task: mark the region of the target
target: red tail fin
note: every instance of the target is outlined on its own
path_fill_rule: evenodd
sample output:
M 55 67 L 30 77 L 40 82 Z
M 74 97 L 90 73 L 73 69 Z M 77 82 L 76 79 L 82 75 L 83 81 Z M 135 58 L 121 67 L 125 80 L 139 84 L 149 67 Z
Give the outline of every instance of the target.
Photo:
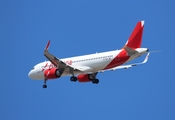
M 125 46 L 135 49 L 136 48 L 140 48 L 141 46 L 142 40 L 142 36 L 144 25 L 144 21 L 139 21 L 141 22 L 138 22 L 132 33 L 129 38 L 126 44 L 125 45 Z

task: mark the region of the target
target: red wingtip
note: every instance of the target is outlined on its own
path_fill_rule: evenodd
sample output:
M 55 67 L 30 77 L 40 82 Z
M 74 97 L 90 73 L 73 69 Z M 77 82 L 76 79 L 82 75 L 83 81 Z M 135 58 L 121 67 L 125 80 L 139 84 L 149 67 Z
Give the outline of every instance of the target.
M 49 40 L 46 46 L 45 50 L 48 50 L 50 44 L 50 40 Z

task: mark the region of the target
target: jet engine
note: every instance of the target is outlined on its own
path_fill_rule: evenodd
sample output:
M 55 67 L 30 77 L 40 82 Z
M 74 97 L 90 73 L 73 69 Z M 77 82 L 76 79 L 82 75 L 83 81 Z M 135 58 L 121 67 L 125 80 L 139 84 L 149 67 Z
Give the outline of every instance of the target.
M 50 68 L 52 69 L 48 69 L 44 71 L 44 75 L 46 79 L 52 79 L 59 78 L 61 75 L 59 69 L 55 68 Z
M 90 82 L 91 80 L 89 78 L 89 74 L 81 74 L 77 76 L 78 81 L 81 82 Z
M 97 80 L 95 76 L 97 75 L 94 76 L 93 74 L 81 74 L 77 76 L 78 81 L 81 82 L 90 82 L 90 81 L 94 84 L 98 84 L 99 82 L 98 78 Z

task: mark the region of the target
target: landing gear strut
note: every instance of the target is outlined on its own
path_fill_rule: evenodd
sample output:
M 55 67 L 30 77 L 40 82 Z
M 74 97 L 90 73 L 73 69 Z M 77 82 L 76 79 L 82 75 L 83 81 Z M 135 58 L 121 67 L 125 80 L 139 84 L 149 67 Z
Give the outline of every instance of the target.
M 70 81 L 75 82 L 77 81 L 77 78 L 74 74 L 74 69 L 70 68 L 69 70 L 70 74 L 72 74 L 71 78 L 70 76 Z
M 46 88 L 47 88 L 46 81 L 48 80 L 44 79 L 44 85 L 41 87 Z
M 99 81 L 96 77 L 97 73 L 92 73 L 94 74 L 89 74 L 89 80 L 90 78 L 93 84 L 98 84 L 99 82 Z

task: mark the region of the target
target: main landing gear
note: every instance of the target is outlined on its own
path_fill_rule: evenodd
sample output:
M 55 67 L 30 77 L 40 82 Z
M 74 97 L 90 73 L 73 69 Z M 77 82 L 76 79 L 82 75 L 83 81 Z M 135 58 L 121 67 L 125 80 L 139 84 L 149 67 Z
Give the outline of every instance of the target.
M 72 82 L 76 82 L 77 81 L 77 77 L 73 76 L 71 76 L 70 79 Z
M 90 81 L 94 84 L 98 84 L 99 82 L 99 81 L 96 77 L 97 73 L 91 73 L 93 74 L 88 74 L 78 75 L 76 78 L 73 74 L 70 78 L 70 81 L 75 82 L 76 82 L 78 78 L 79 82 L 90 82 Z
M 92 82 L 94 84 L 98 84 L 99 82 L 99 80 L 97 79 L 93 79 Z
M 89 79 L 91 80 L 93 84 L 98 84 L 99 83 L 99 79 L 96 78 L 96 77 L 98 73 L 99 72 L 95 72 L 97 73 L 89 74 Z
M 47 88 L 47 87 L 46 83 L 47 79 L 44 80 L 44 85 L 41 87 L 46 88 Z

